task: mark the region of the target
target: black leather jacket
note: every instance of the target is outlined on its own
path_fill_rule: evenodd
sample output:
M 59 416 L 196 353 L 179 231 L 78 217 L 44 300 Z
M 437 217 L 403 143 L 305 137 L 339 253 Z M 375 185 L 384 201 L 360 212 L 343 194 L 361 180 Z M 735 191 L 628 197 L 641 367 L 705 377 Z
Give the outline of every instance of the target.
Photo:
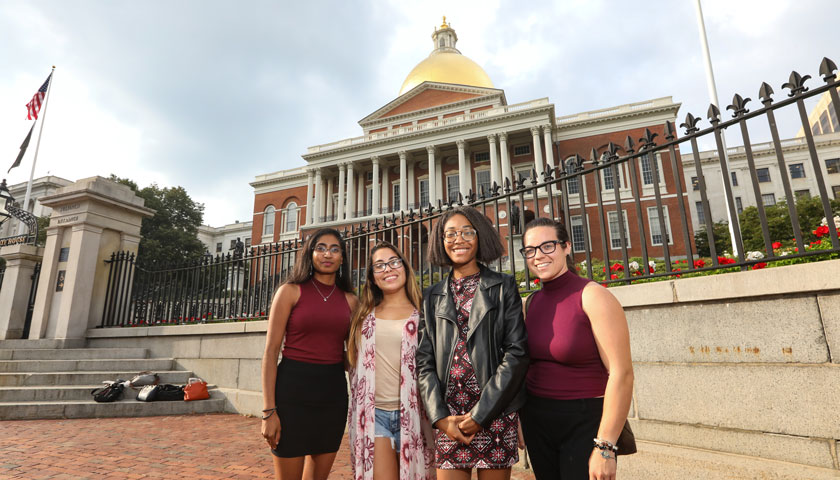
M 527 336 L 523 317 L 522 304 L 513 276 L 496 272 L 480 265 L 480 278 L 471 309 L 466 347 L 473 365 L 478 383 L 482 388 L 480 399 L 470 412 L 472 419 L 485 428 L 502 413 L 507 414 L 520 410 L 525 400 L 524 380 L 528 367 Z M 421 395 L 432 424 L 450 415 L 445 399 L 447 381 L 458 335 L 455 306 L 447 275 L 442 281 L 428 288 L 424 293 L 419 326 L 419 340 L 416 358 Z

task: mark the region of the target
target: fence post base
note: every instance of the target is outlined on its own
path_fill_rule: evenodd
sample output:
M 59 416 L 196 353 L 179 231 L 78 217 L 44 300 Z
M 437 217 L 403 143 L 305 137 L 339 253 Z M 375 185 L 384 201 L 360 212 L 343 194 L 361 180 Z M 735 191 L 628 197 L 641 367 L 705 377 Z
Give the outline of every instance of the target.
M 6 260 L 6 269 L 2 287 L 0 291 L 0 339 L 20 339 L 25 337 L 25 321 L 29 303 L 29 298 L 33 275 L 36 265 L 43 259 L 44 249 L 31 245 L 20 244 L 0 248 L 0 256 Z

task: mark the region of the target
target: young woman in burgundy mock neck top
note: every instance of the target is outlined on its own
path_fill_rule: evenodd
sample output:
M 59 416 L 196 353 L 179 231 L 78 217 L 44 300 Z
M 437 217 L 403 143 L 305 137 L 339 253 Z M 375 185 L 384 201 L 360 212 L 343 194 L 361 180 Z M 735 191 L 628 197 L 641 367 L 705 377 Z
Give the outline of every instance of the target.
M 532 296 L 525 316 L 531 362 L 526 379 L 528 399 L 520 414 L 525 440 L 537 479 L 612 480 L 616 479 L 616 460 L 614 447 L 625 423 L 631 400 L 633 381 L 628 325 L 621 305 L 605 287 L 577 275 L 571 262 L 569 236 L 563 224 L 547 218 L 539 218 L 526 225 L 521 252 L 524 256 L 531 272 L 540 279 L 543 288 Z
M 344 432 L 348 408 L 347 384 L 344 367 L 344 344 L 349 329 L 351 312 L 357 302 L 352 290 L 345 244 L 338 231 L 331 229 L 321 229 L 309 237 L 300 251 L 292 274 L 274 295 L 270 311 L 265 350 L 262 363 L 262 381 L 264 405 L 261 433 L 272 450 L 276 479 L 297 480 L 302 478 L 324 480 L 328 477 Z M 277 363 L 282 348 L 282 360 Z

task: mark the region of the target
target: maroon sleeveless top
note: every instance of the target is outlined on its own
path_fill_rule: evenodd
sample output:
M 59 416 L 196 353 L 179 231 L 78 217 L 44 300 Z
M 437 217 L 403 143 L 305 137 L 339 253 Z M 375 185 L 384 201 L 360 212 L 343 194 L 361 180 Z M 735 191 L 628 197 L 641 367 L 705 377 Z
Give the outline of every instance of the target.
M 287 323 L 283 356 L 290 359 L 304 362 L 320 364 L 334 364 L 343 362 L 344 342 L 349 332 L 350 318 L 350 308 L 344 292 L 336 286 L 323 284 L 313 278 L 300 285 L 300 298 L 291 311 Z M 326 302 L 323 296 L 328 296 Z
M 605 394 L 608 373 L 601 360 L 594 337 L 589 319 L 582 307 L 582 292 L 590 280 L 567 272 L 552 280 L 543 284 L 542 289 L 534 294 L 526 314 L 526 324 L 531 361 L 526 380 L 527 389 L 530 394 L 540 397 L 563 400 L 600 397 Z

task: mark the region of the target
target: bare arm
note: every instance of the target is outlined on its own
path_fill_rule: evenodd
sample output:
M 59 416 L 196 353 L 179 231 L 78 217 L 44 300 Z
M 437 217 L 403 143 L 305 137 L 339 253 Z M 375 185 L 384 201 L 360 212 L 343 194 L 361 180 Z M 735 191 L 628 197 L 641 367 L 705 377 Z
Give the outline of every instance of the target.
M 284 284 L 278 289 L 273 298 L 269 315 L 269 320 L 264 353 L 262 361 L 262 385 L 264 410 L 276 407 L 275 392 L 275 387 L 278 359 L 282 346 L 290 313 L 300 296 L 300 286 L 292 284 Z

